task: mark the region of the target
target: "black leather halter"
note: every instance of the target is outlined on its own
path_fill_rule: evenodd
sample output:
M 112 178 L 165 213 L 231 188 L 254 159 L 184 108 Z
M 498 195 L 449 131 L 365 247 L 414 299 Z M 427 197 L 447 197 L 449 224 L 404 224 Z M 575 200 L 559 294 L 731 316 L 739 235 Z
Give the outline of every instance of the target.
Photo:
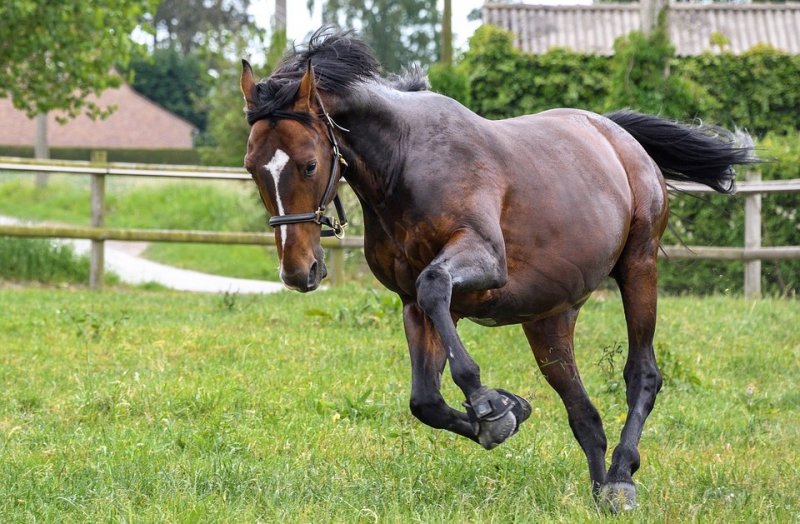
M 320 105 L 332 151 L 332 157 L 331 169 L 326 189 L 320 201 L 317 210 L 313 212 L 287 214 L 270 217 L 269 224 L 272 228 L 284 225 L 312 222 L 330 228 L 330 230 L 321 229 L 321 237 L 327 237 L 335 236 L 340 239 L 344 237 L 344 229 L 347 224 L 345 210 L 336 191 L 336 185 L 340 177 L 340 166 L 347 168 L 347 163 L 341 153 L 334 132 L 334 127 L 349 133 L 350 131 L 336 124 L 325 110 L 319 95 L 317 95 L 317 101 Z M 332 199 L 338 218 L 325 215 L 326 206 Z

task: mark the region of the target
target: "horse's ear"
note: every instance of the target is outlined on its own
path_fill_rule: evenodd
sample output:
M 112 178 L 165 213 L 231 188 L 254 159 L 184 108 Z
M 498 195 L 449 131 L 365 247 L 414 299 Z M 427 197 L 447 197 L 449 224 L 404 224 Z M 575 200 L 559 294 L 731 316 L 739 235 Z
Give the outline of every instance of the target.
M 300 109 L 314 113 L 318 106 L 316 84 L 314 70 L 310 60 L 309 60 L 306 72 L 302 78 L 300 84 L 298 91 L 298 97 L 297 101 Z
M 256 84 L 254 80 L 253 72 L 251 67 L 247 60 L 242 59 L 242 72 L 240 81 L 241 89 L 243 95 L 246 103 L 246 108 L 249 110 L 255 110 L 256 106 L 255 102 Z

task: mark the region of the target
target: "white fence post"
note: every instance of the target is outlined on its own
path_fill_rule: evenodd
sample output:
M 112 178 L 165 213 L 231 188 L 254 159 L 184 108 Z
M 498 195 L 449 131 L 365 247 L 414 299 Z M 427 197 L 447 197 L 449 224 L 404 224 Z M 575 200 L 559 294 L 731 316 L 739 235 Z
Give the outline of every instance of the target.
M 91 226 L 97 228 L 102 228 L 104 225 L 104 204 L 105 182 L 105 175 L 101 174 L 91 174 Z M 104 240 L 91 240 L 90 267 L 90 288 L 94 290 L 99 290 L 103 287 L 104 269 Z M 93 151 L 91 154 L 91 163 L 107 163 L 107 153 L 104 151 Z
M 745 250 L 761 247 L 761 201 L 762 197 L 760 193 L 750 193 L 745 196 L 744 211 L 745 228 L 744 235 L 744 244 Z M 750 299 L 758 299 L 761 295 L 761 259 L 745 260 L 744 290 L 745 298 Z M 746 175 L 746 181 L 761 181 L 761 176 L 760 172 L 754 171 L 749 171 Z

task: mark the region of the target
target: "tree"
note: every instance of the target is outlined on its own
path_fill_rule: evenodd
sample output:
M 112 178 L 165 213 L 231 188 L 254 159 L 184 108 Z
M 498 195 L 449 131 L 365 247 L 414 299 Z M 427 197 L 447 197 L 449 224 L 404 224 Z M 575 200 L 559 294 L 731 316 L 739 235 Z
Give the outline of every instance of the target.
M 385 70 L 395 72 L 415 62 L 425 65 L 436 62 L 439 57 L 438 27 L 439 15 L 437 8 L 437 0 L 328 0 L 323 9 L 323 19 L 325 23 L 330 23 L 343 27 L 353 27 L 359 30 L 360 34 L 373 49 Z M 312 10 L 316 0 L 308 0 L 308 8 Z
M 239 51 L 251 42 L 260 42 L 263 38 L 253 19 L 247 12 L 251 0 L 162 0 L 157 9 L 146 16 L 155 28 L 153 44 L 148 53 L 140 54 L 132 60 L 129 69 L 132 86 L 143 95 L 194 124 L 203 133 L 206 129 L 211 100 L 208 95 L 213 91 L 214 79 L 226 75 L 232 61 L 238 64 Z M 200 135 L 200 143 L 207 138 Z
M 242 110 L 244 105 L 240 88 L 241 62 L 237 60 L 222 71 L 207 98 L 209 110 L 207 134 L 206 139 L 209 144 L 198 148 L 203 164 L 242 167 L 250 130 Z M 286 50 L 287 42 L 285 29 L 275 29 L 272 34 L 269 50 L 266 54 L 267 58 L 266 71 L 275 67 Z
M 130 68 L 133 72 L 131 85 L 138 92 L 172 112 L 191 122 L 202 132 L 206 129 L 207 111 L 200 102 L 206 95 L 213 80 L 204 61 L 195 52 L 184 56 L 174 47 L 154 49 L 151 55 L 140 54 L 131 60 Z
M 105 111 L 85 98 L 90 93 L 98 94 L 106 88 L 118 86 L 121 80 L 111 72 L 115 64 L 128 62 L 135 45 L 130 36 L 144 12 L 155 7 L 155 0 L 95 0 L 91 2 L 45 2 L 37 0 L 4 0 L 0 5 L 0 97 L 10 96 L 15 107 L 24 111 L 30 116 L 55 110 L 64 110 L 69 116 L 75 116 L 85 109 L 92 116 L 102 115 Z
M 253 19 L 247 12 L 251 0 L 162 0 L 151 20 L 156 30 L 154 36 L 154 48 L 175 47 L 185 55 L 199 53 L 218 59 L 236 50 L 243 39 L 247 40 L 258 34 L 258 30 Z

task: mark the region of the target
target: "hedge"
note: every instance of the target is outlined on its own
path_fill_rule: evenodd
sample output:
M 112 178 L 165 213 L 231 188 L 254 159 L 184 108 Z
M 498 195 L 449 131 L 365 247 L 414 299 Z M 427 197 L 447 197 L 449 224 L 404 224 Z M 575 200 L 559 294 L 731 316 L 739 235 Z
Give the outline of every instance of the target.
M 477 113 L 490 119 L 504 118 L 537 112 L 556 107 L 575 107 L 600 112 L 618 107 L 608 108 L 609 97 L 619 86 L 612 85 L 613 78 L 619 81 L 609 57 L 578 53 L 565 49 L 554 49 L 542 55 L 524 53 L 514 48 L 511 34 L 495 26 L 483 25 L 470 40 L 470 47 L 456 70 L 466 78 L 467 94 L 458 93 L 457 99 L 464 100 Z M 680 80 L 682 87 L 671 91 L 683 101 L 688 90 L 696 100 L 689 104 L 668 99 L 655 109 L 643 108 L 669 117 L 686 120 L 697 117 L 723 125 L 744 127 L 759 137 L 771 132 L 785 133 L 800 128 L 800 56 L 787 54 L 766 46 L 758 46 L 740 55 L 727 52 L 669 59 L 668 64 L 671 76 Z M 616 48 L 623 51 L 636 44 L 638 37 L 634 36 L 617 41 Z M 447 85 L 439 85 L 435 76 L 431 79 L 434 88 L 448 94 Z M 451 79 L 448 84 L 461 85 Z

